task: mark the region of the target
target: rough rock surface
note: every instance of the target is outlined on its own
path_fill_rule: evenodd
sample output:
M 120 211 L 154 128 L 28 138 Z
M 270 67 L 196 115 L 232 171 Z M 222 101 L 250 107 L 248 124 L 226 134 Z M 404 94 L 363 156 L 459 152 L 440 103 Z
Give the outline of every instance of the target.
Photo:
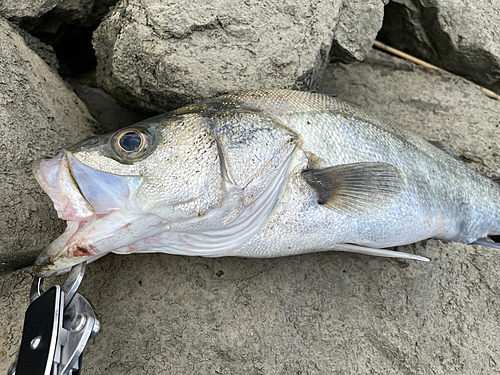
M 33 176 L 32 165 L 35 160 L 41 157 L 56 154 L 60 148 L 92 134 L 98 126 L 83 104 L 54 71 L 49 68 L 25 43 L 22 37 L 10 26 L 6 20 L 0 17 L 0 171 L 0 205 L 1 209 L 0 222 L 0 272 L 32 264 L 36 255 L 62 231 L 64 224 L 52 209 L 50 200 L 38 185 Z
M 78 27 L 96 27 L 100 21 L 109 10 L 109 8 L 117 2 L 117 0 L 32 0 L 28 1 L 10 0 L 0 0 L 0 15 L 28 30 L 33 34 L 41 37 L 43 41 L 50 43 L 54 42 L 64 35 L 70 25 Z
M 322 374 L 491 374 L 500 372 L 500 257 L 498 252 L 483 248 L 430 240 L 400 249 L 429 257 L 431 262 L 409 262 L 344 253 L 321 253 L 275 259 L 207 258 L 173 256 L 161 254 L 109 255 L 91 264 L 80 290 L 95 306 L 102 323 L 102 331 L 89 343 L 84 358 L 84 374 Z M 452 75 L 426 70 L 374 52 L 364 63 L 329 67 L 320 91 L 338 93 L 341 97 L 431 139 L 446 141 L 458 155 L 474 161 L 471 166 L 492 175 L 500 169 L 499 126 L 500 103 L 487 98 L 470 83 Z M 30 277 L 25 270 L 0 277 L 0 371 L 4 374 L 18 347 L 23 317 L 17 312 L 26 308 Z
M 58 0 L 34 0 L 30 1 L 8 0 L 0 0 L 0 15 L 13 22 L 18 23 L 24 20 L 33 20 L 41 17 L 51 10 L 58 4 Z
M 500 93 L 500 0 L 479 0 L 475 1 L 465 0 L 393 0 L 386 6 L 384 24 L 378 36 L 380 40 L 394 47 L 414 55 Z
M 371 49 L 378 32 L 381 29 L 384 16 L 384 7 L 390 0 L 344 0 L 341 9 L 338 22 L 335 28 L 334 35 L 334 39 L 330 53 L 332 62 L 337 62 L 350 63 L 356 61 L 363 61 L 366 55 Z
M 99 123 L 104 133 L 113 132 L 121 128 L 132 125 L 149 117 L 152 115 L 134 111 L 130 108 L 123 107 L 113 98 L 101 89 L 96 88 L 86 85 L 74 85 L 73 87 L 75 92 L 82 101 L 84 102 L 93 118 Z
M 55 52 L 52 46 L 46 44 L 41 41 L 35 37 L 25 30 L 15 25 L 12 25 L 13 29 L 19 33 L 24 39 L 24 41 L 28 47 L 32 50 L 41 58 L 46 62 L 49 67 L 56 71 L 59 69 L 59 63 Z
M 158 0 L 147 3 L 140 0 L 122 0 L 101 24 L 94 34 L 94 45 L 98 61 L 97 72 L 98 84 L 116 98 L 126 103 L 146 109 L 162 111 L 178 107 L 189 102 L 226 93 L 231 91 L 264 88 L 284 88 L 313 89 L 318 86 L 328 61 L 333 35 L 342 0 L 329 1 L 325 0 L 288 0 L 278 3 L 274 2 L 240 1 L 223 0 L 216 2 L 204 0 L 195 1 L 187 0 L 173 2 Z

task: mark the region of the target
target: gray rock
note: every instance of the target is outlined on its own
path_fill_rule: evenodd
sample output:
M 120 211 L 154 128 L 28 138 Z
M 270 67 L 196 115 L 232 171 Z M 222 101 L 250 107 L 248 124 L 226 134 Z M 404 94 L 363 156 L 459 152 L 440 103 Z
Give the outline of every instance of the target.
M 383 26 L 379 35 L 380 40 L 392 46 L 430 62 L 444 69 L 448 70 L 494 90 L 500 93 L 500 46 L 499 42 L 500 28 L 500 2 L 496 0 L 492 1 L 486 0 L 471 1 L 465 0 L 392 0 L 386 7 L 386 14 Z
M 24 22 L 22 25 L 35 35 L 39 36 L 43 40 L 49 43 L 53 43 L 72 36 L 78 30 L 84 28 L 96 28 L 108 11 L 119 0 L 59 0 L 57 5 L 49 12 L 35 23 L 31 22 Z
M 34 36 L 25 30 L 15 25 L 12 25 L 15 31 L 17 31 L 23 38 L 27 46 L 32 50 L 40 57 L 44 60 L 47 65 L 55 71 L 57 72 L 59 68 L 59 63 L 55 52 L 52 46 L 48 45 L 44 43 Z
M 27 21 L 38 19 L 50 11 L 58 4 L 59 0 L 34 0 L 30 1 L 8 0 L 0 0 L 0 15 L 13 22 L 18 23 L 26 20 Z
M 288 0 L 280 3 L 268 2 L 199 1 L 185 0 L 168 3 L 153 0 L 146 4 L 139 0 L 122 0 L 106 18 L 94 33 L 94 46 L 98 59 L 97 72 L 98 84 L 116 98 L 125 103 L 144 109 L 162 111 L 175 108 L 200 99 L 217 96 L 232 91 L 265 88 L 293 88 L 307 90 L 316 88 L 319 84 L 328 60 L 334 30 L 342 1 Z
M 101 332 L 89 343 L 83 359 L 83 374 L 118 374 L 380 374 L 388 375 L 413 374 L 492 374 L 500 372 L 500 283 L 500 257 L 497 252 L 483 248 L 430 240 L 400 249 L 429 257 L 431 262 L 408 262 L 343 253 L 321 253 L 275 259 L 207 258 L 173 256 L 162 254 L 110 255 L 89 265 L 80 292 L 94 303 L 101 320 Z M 500 137 L 499 119 L 500 103 L 487 98 L 470 83 L 458 77 L 417 67 L 412 64 L 377 53 L 370 53 L 364 63 L 329 67 L 320 91 L 337 93 L 342 97 L 430 139 L 446 141 L 458 155 L 471 154 L 485 162 L 470 165 L 491 175 L 500 169 L 500 150 L 495 141 Z M 22 321 L 31 279 L 25 270 L 0 277 L 0 335 L 3 339 L 0 354 L 0 372 L 4 373 L 15 355 L 20 341 Z
M 338 22 L 334 32 L 334 39 L 330 53 L 332 62 L 337 62 L 350 63 L 356 61 L 363 61 L 366 55 L 371 49 L 378 32 L 381 28 L 384 15 L 384 7 L 390 0 L 344 0 L 340 13 Z
M 75 28 L 92 27 L 96 27 L 103 17 L 118 0 L 36 0 L 30 1 L 8 0 L 0 0 L 0 15 L 17 24 L 39 37 L 46 43 L 52 43 L 58 40 L 72 27 L 71 32 L 74 32 Z
M 83 104 L 54 71 L 49 68 L 25 43 L 22 37 L 0 16 L 0 169 L 2 177 L 0 181 L 0 206 L 2 210 L 0 217 L 0 272 L 32 264 L 35 256 L 63 230 L 64 222 L 58 219 L 50 200 L 38 185 L 33 176 L 31 166 L 36 159 L 44 156 L 56 154 L 60 148 L 94 133 L 97 125 Z
M 134 111 L 130 108 L 126 108 L 117 103 L 115 99 L 101 89 L 88 86 L 89 85 L 75 85 L 74 89 L 79 98 L 84 102 L 93 118 L 97 120 L 104 132 L 112 132 L 127 126 L 132 125 L 149 117 L 152 115 Z

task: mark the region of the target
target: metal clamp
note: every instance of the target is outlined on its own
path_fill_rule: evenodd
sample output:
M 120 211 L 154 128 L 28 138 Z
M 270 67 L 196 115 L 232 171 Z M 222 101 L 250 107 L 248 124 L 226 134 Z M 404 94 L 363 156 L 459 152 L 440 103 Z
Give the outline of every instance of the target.
M 35 277 L 30 290 L 30 304 L 26 312 L 21 345 L 17 358 L 8 371 L 8 375 L 79 375 L 81 370 L 81 360 L 83 351 L 89 339 L 99 332 L 100 324 L 92 306 L 85 298 L 76 292 L 83 278 L 86 263 L 82 263 L 74 267 L 70 272 L 66 281 L 63 286 L 55 285 L 43 293 L 43 278 Z

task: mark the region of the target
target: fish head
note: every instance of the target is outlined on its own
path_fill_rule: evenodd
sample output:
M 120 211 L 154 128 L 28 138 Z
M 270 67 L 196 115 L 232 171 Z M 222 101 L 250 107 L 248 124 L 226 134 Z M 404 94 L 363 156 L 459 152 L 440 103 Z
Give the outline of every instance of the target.
M 37 161 L 33 168 L 36 179 L 52 200 L 60 218 L 68 221 L 66 231 L 43 251 L 36 260 L 34 270 L 38 275 L 43 277 L 69 270 L 72 266 L 85 261 L 90 261 L 110 252 L 133 252 L 131 244 L 170 229 L 173 223 L 198 220 L 211 210 L 220 206 L 226 196 L 222 181 L 220 160 L 216 142 L 212 133 L 204 120 L 198 116 L 188 114 L 184 116 L 162 115 L 109 134 L 92 137 L 62 151 L 54 158 Z
M 243 241 L 258 226 L 264 223 L 285 181 L 291 155 L 297 144 L 298 136 L 275 118 L 261 111 L 241 107 L 224 98 L 219 101 L 188 106 L 173 112 L 152 118 L 110 134 L 92 137 L 64 150 L 55 158 L 37 162 L 34 167 L 35 177 L 51 198 L 60 218 L 67 220 L 67 230 L 41 253 L 35 263 L 34 272 L 43 277 L 66 270 L 75 264 L 96 259 L 109 252 L 122 253 L 161 251 L 189 255 L 223 255 L 229 245 L 218 250 L 207 249 L 203 241 L 198 244 L 204 249 L 192 249 L 194 241 L 179 240 L 178 233 L 193 234 L 221 229 L 218 233 L 231 233 L 237 240 L 229 241 L 232 247 Z M 174 247 L 172 241 L 181 243 Z

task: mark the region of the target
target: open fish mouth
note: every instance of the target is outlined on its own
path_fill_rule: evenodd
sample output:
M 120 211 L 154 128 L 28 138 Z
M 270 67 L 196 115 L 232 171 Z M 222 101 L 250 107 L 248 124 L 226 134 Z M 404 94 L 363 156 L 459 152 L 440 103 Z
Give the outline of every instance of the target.
M 94 260 L 112 250 L 108 240 L 108 246 L 99 249 L 99 241 L 112 237 L 114 231 L 120 230 L 120 223 L 125 226 L 134 220 L 131 214 L 122 215 L 114 221 L 114 225 L 104 225 L 103 230 L 96 225 L 105 221 L 109 215 L 117 216 L 117 212 L 125 211 L 133 194 L 141 181 L 141 177 L 120 176 L 98 171 L 82 164 L 68 151 L 62 150 L 56 158 L 40 160 L 34 164 L 33 169 L 35 177 L 42 188 L 50 197 L 58 214 L 59 218 L 67 220 L 67 228 L 65 232 L 51 243 L 38 257 L 35 262 L 34 272 L 41 277 L 46 277 L 56 273 L 62 273 L 79 263 L 90 260 Z M 89 230 L 93 235 L 88 235 Z
M 33 171 L 36 179 L 42 188 L 49 196 L 53 202 L 58 214 L 59 218 L 70 221 L 76 221 L 89 220 L 96 215 L 93 208 L 80 191 L 79 187 L 71 173 L 67 154 L 63 149 L 56 158 L 48 159 L 42 159 L 36 162 L 33 167 Z

